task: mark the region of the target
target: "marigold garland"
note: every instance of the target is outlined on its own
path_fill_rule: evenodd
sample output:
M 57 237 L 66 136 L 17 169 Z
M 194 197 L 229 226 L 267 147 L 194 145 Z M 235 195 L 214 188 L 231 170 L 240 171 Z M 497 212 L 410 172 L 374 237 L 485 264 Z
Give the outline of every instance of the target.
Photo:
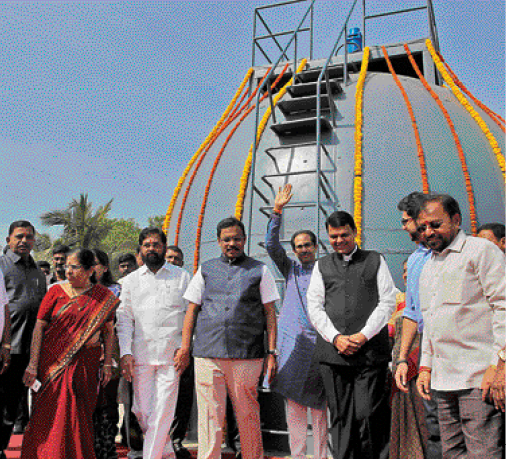
M 382 50 L 389 69 L 395 82 L 399 88 L 405 101 L 408 112 L 410 116 L 417 146 L 417 152 L 420 166 L 422 182 L 422 189 L 424 193 L 429 193 L 429 186 L 425 158 L 418 128 L 411 103 L 405 90 L 393 67 L 388 55 L 386 48 L 382 45 Z
M 469 113 L 476 122 L 485 135 L 495 155 L 504 178 L 505 174 L 505 159 L 495 138 L 482 118 L 471 105 L 454 82 L 445 68 L 435 50 L 429 38 L 426 41 L 426 45 L 437 68 L 446 82 L 450 87 L 453 93 L 459 101 Z
M 505 120 L 500 115 L 496 113 L 485 105 L 472 94 L 467 88 L 459 79 L 448 64 L 440 53 L 437 53 L 438 57 L 439 57 L 446 68 L 451 77 L 459 88 L 467 95 L 484 111 L 488 114 L 501 129 L 504 132 L 506 132 L 505 124 Z
M 465 181 L 466 190 L 468 197 L 470 212 L 471 231 L 474 236 L 476 234 L 477 226 L 476 213 L 473 187 L 468 169 L 465 155 L 463 151 L 462 146 L 454 125 L 447 110 L 444 106 L 440 98 L 432 88 L 424 77 L 414 59 L 407 44 L 403 45 L 413 68 L 424 86 L 431 95 L 441 110 L 447 122 L 455 142 L 459 158 L 461 163 Z
M 370 47 L 365 47 L 363 53 L 361 68 L 356 87 L 355 98 L 355 132 L 354 136 L 355 144 L 354 159 L 355 163 L 354 168 L 354 190 L 353 194 L 354 204 L 354 218 L 357 232 L 356 243 L 360 246 L 362 242 L 362 207 L 363 185 L 362 175 L 363 169 L 362 141 L 363 135 L 362 129 L 363 125 L 363 99 L 364 85 L 369 61 Z
M 221 149 L 216 157 L 211 171 L 208 178 L 203 198 L 197 226 L 197 231 L 195 243 L 194 264 L 194 274 L 198 268 L 200 257 L 200 246 L 202 229 L 208 197 L 216 169 L 223 154 L 231 138 L 247 116 L 255 109 L 256 104 L 252 104 L 236 124 L 228 135 Z M 271 86 L 273 90 L 284 75 L 289 66 L 287 63 Z M 256 89 L 245 104 L 243 108 L 247 106 L 255 95 L 257 91 Z M 268 95 L 267 90 L 260 99 L 261 103 Z M 258 86 L 260 88 L 269 71 L 267 71 L 264 77 Z M 231 120 L 236 119 L 240 112 Z
M 244 166 L 240 181 L 240 185 L 235 208 L 235 217 L 240 220 L 242 220 L 244 205 L 244 201 L 250 173 L 251 172 L 253 151 L 253 143 L 250 147 L 249 153 Z M 256 145 L 258 146 L 261 138 L 271 114 L 271 106 L 269 105 L 258 127 L 256 138 Z M 283 87 L 274 98 L 273 105 L 276 105 L 278 101 L 282 98 L 293 81 L 293 76 Z M 303 70 L 307 62 L 307 59 L 303 59 L 295 72 L 298 73 Z
M 250 68 L 247 73 L 243 81 L 239 87 L 230 103 L 213 129 L 190 160 L 187 166 L 183 172 L 174 191 L 164 220 L 163 227 L 164 232 L 167 233 L 173 211 L 178 197 L 184 182 L 191 168 L 207 144 L 215 135 L 217 131 L 232 109 L 253 72 L 253 68 Z
M 193 182 L 202 163 L 210 149 L 221 134 L 239 115 L 248 105 L 258 91 L 265 78 L 265 76 L 252 93 L 244 105 L 241 107 L 242 102 L 247 94 L 247 91 L 245 91 L 239 102 L 229 115 L 224 123 L 220 127 L 213 138 L 211 140 L 206 146 L 204 152 L 201 154 L 199 159 L 188 182 L 181 204 L 176 228 L 174 244 L 178 246 L 181 226 L 182 224 L 183 216 L 186 204 Z

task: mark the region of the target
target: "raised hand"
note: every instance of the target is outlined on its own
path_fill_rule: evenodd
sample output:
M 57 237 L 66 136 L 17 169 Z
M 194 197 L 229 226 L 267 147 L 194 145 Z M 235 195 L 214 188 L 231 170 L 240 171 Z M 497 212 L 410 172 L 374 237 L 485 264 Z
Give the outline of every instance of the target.
M 291 192 L 292 188 L 292 184 L 287 184 L 282 188 L 280 187 L 278 192 L 275 198 L 274 205 L 274 211 L 279 212 L 281 212 L 283 208 L 291 199 L 293 195 Z

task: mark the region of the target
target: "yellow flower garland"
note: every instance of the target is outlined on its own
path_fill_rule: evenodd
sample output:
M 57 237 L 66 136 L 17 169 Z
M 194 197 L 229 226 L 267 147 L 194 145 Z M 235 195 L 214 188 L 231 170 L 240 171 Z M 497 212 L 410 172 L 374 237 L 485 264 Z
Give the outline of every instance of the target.
M 244 208 L 244 202 L 249 176 L 251 171 L 253 150 L 253 143 L 250 147 L 249 153 L 244 166 L 240 181 L 240 187 L 237 198 L 235 209 L 235 217 L 241 221 Z M 271 114 L 271 106 L 269 105 L 258 127 L 256 138 L 256 145 L 258 146 L 262 135 Z M 273 101 L 273 105 L 276 105 L 279 100 L 283 97 L 287 89 L 293 83 L 293 77 L 283 87 L 275 97 Z M 296 74 L 303 70 L 307 62 L 307 59 L 303 59 L 296 71 Z
M 452 91 L 455 96 L 476 122 L 485 135 L 497 159 L 500 168 L 503 174 L 503 178 L 505 175 L 505 159 L 495 138 L 482 118 L 471 105 L 454 82 L 442 63 L 433 46 L 430 39 L 426 39 L 426 45 L 437 68 Z
M 239 87 L 230 103 L 213 129 L 190 160 L 187 166 L 183 172 L 173 193 L 165 218 L 163 225 L 163 230 L 166 234 L 170 223 L 172 214 L 177 200 L 185 180 L 194 164 L 203 150 L 216 134 L 223 123 L 233 108 L 238 98 L 242 92 L 253 72 L 253 68 L 250 68 L 247 73 L 243 81 Z
M 370 49 L 367 47 L 364 48 L 360 74 L 357 83 L 355 97 L 355 156 L 354 179 L 354 217 L 357 233 L 356 242 L 360 247 L 362 240 L 362 194 L 363 190 L 362 173 L 363 160 L 362 151 L 362 144 L 363 132 L 362 134 L 363 118 L 362 110 L 363 104 L 363 89 L 368 66 Z

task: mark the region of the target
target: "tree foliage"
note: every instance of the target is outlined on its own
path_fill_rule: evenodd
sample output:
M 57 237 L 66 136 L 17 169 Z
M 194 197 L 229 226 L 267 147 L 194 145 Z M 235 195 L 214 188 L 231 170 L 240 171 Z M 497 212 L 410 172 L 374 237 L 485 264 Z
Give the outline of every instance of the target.
M 112 255 L 117 253 L 130 252 L 135 253 L 138 243 L 138 239 L 141 229 L 138 223 L 133 219 L 110 219 L 111 229 L 105 238 L 101 241 L 101 249 Z
M 41 217 L 42 223 L 47 226 L 63 226 L 63 230 L 62 241 L 71 247 L 92 248 L 100 247 L 101 242 L 108 234 L 112 227 L 111 221 L 108 217 L 108 214 L 111 209 L 112 199 L 103 206 L 99 206 L 95 211 L 93 205 L 88 199 L 88 194 L 81 194 L 79 199 L 73 199 L 66 209 L 52 211 L 44 213 Z

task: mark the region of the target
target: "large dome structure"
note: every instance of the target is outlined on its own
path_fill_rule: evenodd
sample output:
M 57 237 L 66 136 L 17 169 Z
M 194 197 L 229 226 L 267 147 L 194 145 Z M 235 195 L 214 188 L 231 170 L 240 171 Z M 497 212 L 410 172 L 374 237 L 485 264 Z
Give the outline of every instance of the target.
M 322 84 L 321 117 L 317 118 L 317 78 L 326 62 L 322 60 L 296 61 L 300 68 L 293 84 L 289 84 L 296 66 L 255 67 L 250 70 L 225 114 L 183 172 L 170 204 L 165 224 L 169 241 L 177 243 L 187 255 L 188 264 L 196 268 L 198 263 L 219 254 L 216 238 L 216 225 L 221 219 L 234 214 L 241 217 L 248 230 L 248 251 L 251 256 L 269 262 L 263 243 L 269 213 L 278 188 L 288 182 L 294 186 L 294 196 L 290 206 L 286 207 L 282 235 L 290 252 L 288 241 L 292 233 L 299 229 L 311 229 L 320 236 L 320 253 L 329 249 L 324 228 L 325 216 L 335 210 L 345 210 L 359 217 L 361 246 L 384 254 L 399 286 L 402 262 L 413 249 L 413 244 L 400 228 L 397 204 L 402 197 L 413 191 L 447 192 L 459 201 L 463 216 L 463 229 L 471 234 L 482 223 L 505 220 L 504 165 L 504 122 L 472 97 L 430 43 L 424 39 L 407 43 L 371 48 L 345 56 L 334 56 L 328 60 L 328 84 Z M 264 91 L 258 112 L 253 108 L 256 98 L 251 92 L 268 73 L 269 85 L 277 81 L 271 95 Z M 263 129 L 256 150 L 252 146 L 257 124 Z M 315 128 L 319 122 L 321 134 Z

